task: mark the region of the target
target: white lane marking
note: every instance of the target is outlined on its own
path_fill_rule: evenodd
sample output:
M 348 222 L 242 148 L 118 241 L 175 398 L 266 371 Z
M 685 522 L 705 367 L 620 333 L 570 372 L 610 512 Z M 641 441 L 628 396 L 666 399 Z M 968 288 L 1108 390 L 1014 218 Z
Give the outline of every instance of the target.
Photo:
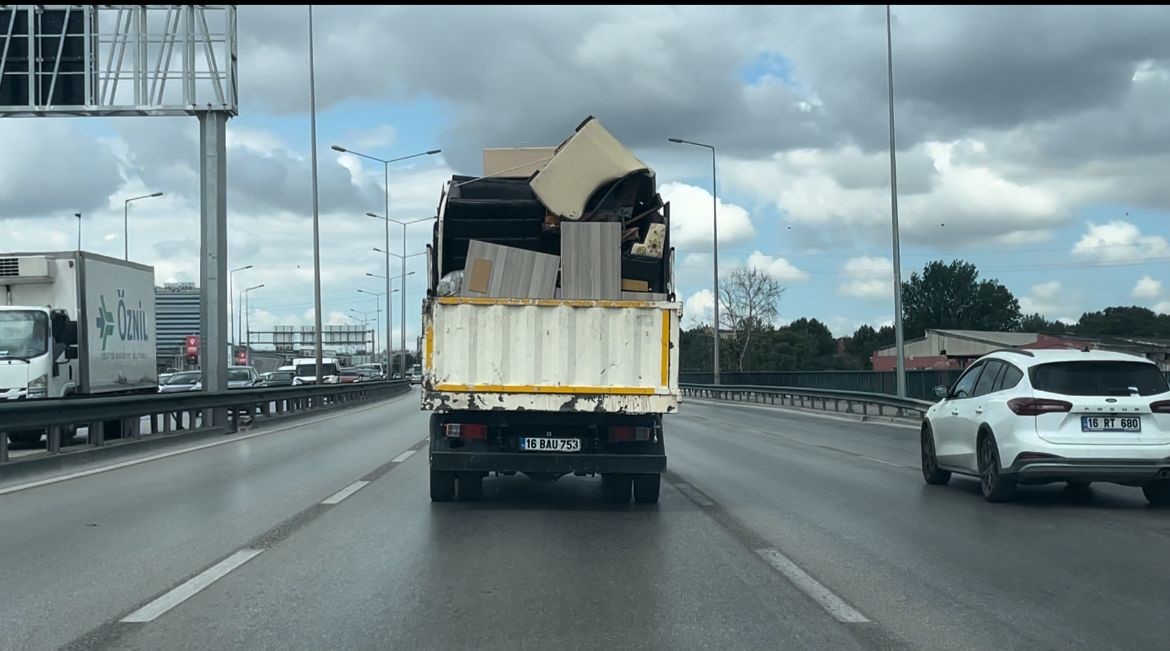
M 183 454 L 223 445 L 244 441 L 249 439 L 316 424 L 334 418 L 337 414 L 270 429 L 263 429 L 251 434 L 236 436 L 222 440 L 140 458 L 92 469 L 17 485 L 0 489 L 0 496 L 37 487 L 102 473 Z M 379 407 L 384 405 L 378 404 L 346 411 L 350 414 L 355 414 Z
M 680 483 L 675 485 L 678 490 L 691 500 L 700 506 L 705 507 L 710 507 L 714 506 L 714 503 L 704 495 L 696 489 L 688 484 Z
M 776 549 L 756 549 L 756 553 L 787 578 L 799 589 L 815 601 L 837 621 L 845 623 L 865 623 L 871 621 L 807 573 Z
M 399 463 L 403 462 L 408 459 L 416 453 L 416 450 L 412 449 L 404 452 L 393 459 L 391 463 Z
M 837 416 L 825 413 L 818 413 L 808 410 L 776 406 L 768 406 L 756 404 L 747 404 L 735 402 L 692 398 L 688 398 L 686 402 L 693 402 L 697 404 L 709 406 L 731 406 L 766 411 L 805 415 L 814 418 L 819 418 L 857 424 L 874 425 L 885 427 L 892 427 L 915 430 L 919 430 L 921 426 L 905 423 L 886 422 L 871 420 L 863 420 L 859 417 Z
M 901 468 L 913 468 L 914 466 L 892 462 L 878 458 L 861 455 L 860 458 L 889 466 Z
M 370 483 L 369 481 L 359 480 L 334 494 L 321 502 L 324 505 L 334 505 L 339 503 L 362 488 Z
M 243 549 L 238 551 L 196 576 L 120 620 L 125 623 L 146 623 L 154 620 L 193 596 L 264 551 L 256 549 Z

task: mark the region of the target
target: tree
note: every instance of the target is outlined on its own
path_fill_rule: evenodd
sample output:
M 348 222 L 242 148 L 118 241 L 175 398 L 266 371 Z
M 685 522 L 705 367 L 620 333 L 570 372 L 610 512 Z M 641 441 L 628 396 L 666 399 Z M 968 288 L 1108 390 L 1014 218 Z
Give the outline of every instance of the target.
M 1069 326 L 1058 321 L 1050 321 L 1045 317 L 1037 312 L 1033 314 L 1022 317 L 1018 326 L 1018 331 L 1028 333 L 1064 334 L 1069 330 Z
M 1006 331 L 1016 330 L 1020 317 L 1019 302 L 1006 287 L 994 280 L 980 280 L 975 265 L 959 260 L 954 260 L 948 265 L 940 261 L 932 261 L 925 266 L 921 274 L 913 272 L 909 281 L 903 282 L 903 319 L 907 338 L 922 337 L 928 328 L 938 328 Z
M 738 370 L 744 371 L 744 362 L 750 348 L 753 334 L 769 326 L 776 319 L 778 312 L 778 304 L 784 289 L 774 277 L 761 270 L 753 268 L 736 268 L 721 281 L 720 292 L 721 322 L 734 331 L 739 349 Z
M 1166 315 L 1161 316 L 1146 308 L 1134 306 L 1106 307 L 1103 311 L 1083 313 L 1075 329 L 1077 334 L 1092 335 L 1140 336 L 1170 336 Z

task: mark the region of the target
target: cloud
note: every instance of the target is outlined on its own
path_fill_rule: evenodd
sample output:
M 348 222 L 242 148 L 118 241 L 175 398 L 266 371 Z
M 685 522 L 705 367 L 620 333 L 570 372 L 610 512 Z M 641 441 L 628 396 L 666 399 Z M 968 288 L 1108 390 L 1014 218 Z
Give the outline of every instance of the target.
M 1160 314 L 1170 314 L 1170 300 L 1162 301 L 1156 304 L 1153 309 L 1156 312 Z
M 1073 254 L 1081 257 L 1106 263 L 1131 262 L 1170 257 L 1170 245 L 1164 237 L 1153 235 L 1142 235 L 1137 225 L 1121 220 L 1116 220 L 1103 224 L 1088 223 L 1088 230 L 1074 246 L 1072 250 Z
M 1140 299 L 1153 299 L 1159 297 L 1162 292 L 1162 282 L 1147 275 L 1139 279 L 1135 285 L 1131 293 L 1132 297 Z
M 863 256 L 848 259 L 842 266 L 841 272 L 847 279 L 838 286 L 838 293 L 844 296 L 869 300 L 890 300 L 893 296 L 893 266 L 889 259 L 882 257 L 874 257 Z
M 683 311 L 684 321 L 694 325 L 708 325 L 713 322 L 714 300 L 714 295 L 710 289 L 701 289 L 693 294 L 685 300 Z
M 77 122 L 62 120 L 0 119 L 0 140 L 3 144 L 4 155 L 0 157 L 0 218 L 38 217 L 51 213 L 64 213 L 69 216 L 79 211 L 85 214 L 105 206 L 122 183 L 122 163 L 113 144 L 77 127 Z
M 1073 318 L 1069 315 L 1079 313 L 1079 297 L 1076 292 L 1065 288 L 1061 281 L 1054 280 L 1032 285 L 1030 294 L 1018 298 L 1021 312 L 1026 315 L 1037 313 L 1051 319 L 1063 320 Z
M 762 270 L 778 280 L 785 282 L 797 282 L 807 280 L 808 274 L 796 267 L 787 260 L 781 257 L 773 257 L 756 250 L 747 258 L 747 267 Z
M 712 199 L 709 191 L 687 184 L 671 182 L 663 185 L 658 189 L 664 200 L 671 203 L 671 239 L 674 246 L 679 249 L 710 248 L 712 240 Z M 719 244 L 721 248 L 744 243 L 756 236 L 747 210 L 734 204 L 729 204 L 720 200 L 718 208 Z

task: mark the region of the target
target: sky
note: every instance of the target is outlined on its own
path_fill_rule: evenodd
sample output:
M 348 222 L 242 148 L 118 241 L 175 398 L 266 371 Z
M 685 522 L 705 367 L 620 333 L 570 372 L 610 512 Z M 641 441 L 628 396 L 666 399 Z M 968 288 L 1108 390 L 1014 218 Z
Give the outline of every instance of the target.
M 672 205 L 676 274 L 686 327 L 709 320 L 712 298 L 711 158 L 708 150 L 667 142 L 671 136 L 712 144 L 717 152 L 719 271 L 752 265 L 774 275 L 786 288 L 779 306 L 781 321 L 817 317 L 841 337 L 864 323 L 878 326 L 893 321 L 893 290 L 885 14 L 883 7 L 316 7 L 315 11 L 323 310 L 326 323 L 344 323 L 352 312 L 385 309 L 380 299 L 357 291 L 382 292 L 384 270 L 384 224 L 364 214 L 383 211 L 382 165 L 330 150 L 333 144 L 387 159 L 439 148 L 443 153 L 393 164 L 389 184 L 391 217 L 402 222 L 434 215 L 444 182 L 453 174 L 480 174 L 483 147 L 559 145 L 586 116 L 593 116 L 656 171 L 660 192 Z M 901 271 L 906 278 L 932 260 L 966 259 L 1016 294 L 1024 311 L 1066 321 L 1111 305 L 1138 305 L 1169 313 L 1170 115 L 1170 9 L 1159 7 L 892 7 Z M 130 258 L 155 267 L 157 283 L 198 280 L 198 130 L 195 118 L 0 118 L 0 251 L 68 250 L 77 247 L 76 212 L 82 212 L 84 249 L 121 257 L 124 198 L 164 192 L 129 207 Z M 238 13 L 239 113 L 228 126 L 229 267 L 254 266 L 235 275 L 235 288 L 265 284 L 250 294 L 252 329 L 313 323 L 307 15 L 305 7 L 242 7 Z M 406 334 L 411 345 L 418 334 L 426 274 L 420 257 L 408 258 Z M 424 251 L 430 230 L 422 223 L 406 228 L 406 253 Z M 402 252 L 402 228 L 393 224 L 389 249 Z M 393 308 L 396 340 L 401 314 L 396 293 Z

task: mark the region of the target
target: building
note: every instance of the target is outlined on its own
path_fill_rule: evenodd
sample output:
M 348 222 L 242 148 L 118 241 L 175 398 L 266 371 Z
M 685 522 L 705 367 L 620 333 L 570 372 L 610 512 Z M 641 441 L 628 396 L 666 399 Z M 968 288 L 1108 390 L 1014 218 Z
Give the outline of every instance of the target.
M 200 303 L 201 293 L 194 283 L 169 283 L 155 289 L 156 321 L 155 331 L 156 352 L 160 365 L 181 368 L 183 363 L 183 346 L 186 335 L 200 335 Z
M 1170 340 L 1142 337 L 1061 335 L 988 331 L 927 329 L 924 337 L 905 342 L 905 369 L 911 370 L 962 369 L 983 355 L 998 349 L 1096 349 L 1134 354 L 1154 361 L 1163 370 L 1170 370 Z M 896 369 L 896 349 L 892 346 L 874 352 L 871 358 L 874 371 L 891 371 Z

